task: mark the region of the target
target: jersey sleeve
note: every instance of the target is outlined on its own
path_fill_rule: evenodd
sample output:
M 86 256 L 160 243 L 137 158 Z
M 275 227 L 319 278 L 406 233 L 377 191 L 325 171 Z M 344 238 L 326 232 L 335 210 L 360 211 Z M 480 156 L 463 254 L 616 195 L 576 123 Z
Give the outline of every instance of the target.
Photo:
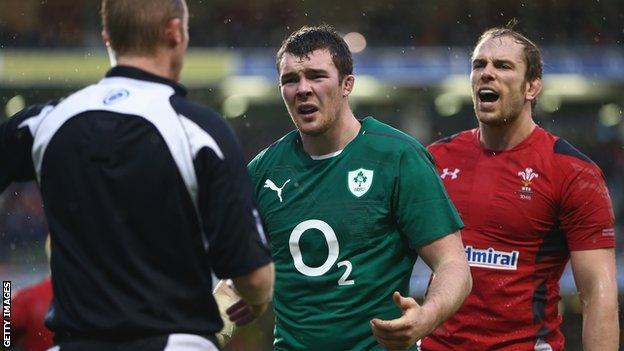
M 259 215 L 255 208 L 252 196 L 250 179 L 243 158 L 243 153 L 234 134 L 223 121 L 216 132 L 214 127 L 212 131 L 223 153 L 223 158 L 218 157 L 211 149 L 205 148 L 199 151 L 195 161 L 195 167 L 198 174 L 199 188 L 199 207 L 205 232 L 209 234 L 209 254 L 211 265 L 217 277 L 222 278 L 232 278 L 246 274 L 266 264 L 271 261 Z
M 561 201 L 559 221 L 562 229 L 566 236 L 568 247 L 571 251 L 605 248 L 611 248 L 615 246 L 614 215 L 608 190 L 602 172 L 595 164 L 578 160 L 571 157 L 560 156 L 566 162 L 561 162 L 561 169 L 567 169 L 561 185 Z
M 15 181 L 26 181 L 34 179 L 35 175 L 31 151 L 32 153 L 33 138 L 36 122 L 41 119 L 45 113 L 44 108 L 51 105 L 40 104 L 31 106 L 17 113 L 7 121 L 0 126 L 0 193 L 11 183 Z
M 418 248 L 436 239 L 455 232 L 464 226 L 454 206 L 448 196 L 435 169 L 431 155 L 421 146 L 416 146 L 412 149 L 404 151 L 401 156 L 398 168 L 397 181 L 393 190 L 393 204 L 396 220 L 401 231 L 407 238 L 411 247 Z

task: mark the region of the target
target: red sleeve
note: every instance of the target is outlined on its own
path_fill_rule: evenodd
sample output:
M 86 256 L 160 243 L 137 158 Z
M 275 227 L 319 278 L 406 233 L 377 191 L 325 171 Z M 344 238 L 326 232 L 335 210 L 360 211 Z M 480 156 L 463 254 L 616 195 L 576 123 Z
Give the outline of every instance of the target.
M 614 215 L 608 190 L 602 172 L 595 164 L 578 160 L 572 157 L 560 156 L 560 167 L 564 176 L 561 186 L 561 204 L 559 218 L 563 230 L 566 235 L 569 250 L 573 251 L 580 250 L 587 250 L 603 248 L 611 248 L 615 247 Z
M 11 330 L 17 337 L 23 334 L 28 326 L 28 305 L 29 303 L 28 290 L 23 290 L 17 292 L 12 299 L 11 304 Z

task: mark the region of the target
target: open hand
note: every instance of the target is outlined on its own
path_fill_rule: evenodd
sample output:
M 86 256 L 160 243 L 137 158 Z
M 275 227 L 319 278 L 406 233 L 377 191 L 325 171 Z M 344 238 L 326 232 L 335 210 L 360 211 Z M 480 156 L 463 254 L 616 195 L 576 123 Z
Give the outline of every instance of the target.
M 393 295 L 394 303 L 402 310 L 403 315 L 397 319 L 387 320 L 376 319 L 371 320 L 371 327 L 374 335 L 378 342 L 385 348 L 389 350 L 405 350 L 415 344 L 418 340 L 427 335 L 433 330 L 433 321 L 428 320 L 424 314 L 421 307 L 413 298 L 400 296 L 400 293 L 395 291 Z

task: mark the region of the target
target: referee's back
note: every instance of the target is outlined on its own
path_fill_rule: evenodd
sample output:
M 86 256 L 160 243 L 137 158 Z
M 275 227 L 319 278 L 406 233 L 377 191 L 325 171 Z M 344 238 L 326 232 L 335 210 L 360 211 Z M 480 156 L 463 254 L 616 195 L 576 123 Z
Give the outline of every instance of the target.
M 34 179 L 39 183 L 52 238 L 51 266 L 54 298 L 45 323 L 56 333 L 56 343 L 79 349 L 113 349 L 109 343 L 126 344 L 126 349 L 162 349 L 173 343 L 170 334 L 199 336 L 216 344 L 214 334 L 221 329 L 222 323 L 212 293 L 211 271 L 219 278 L 240 277 L 271 264 L 260 224 L 251 200 L 251 188 L 240 148 L 232 132 L 222 118 L 208 108 L 189 102 L 184 88 L 173 80 L 135 67 L 126 66 L 112 68 L 103 80 L 60 101 L 26 108 L 0 127 L 0 192 L 12 182 Z M 151 339 L 161 346 L 136 345 L 131 342 Z
M 34 174 L 39 182 L 53 241 L 51 263 L 55 296 L 46 322 L 57 334 L 58 341 L 68 337 L 132 338 L 138 335 L 163 334 L 174 332 L 208 335 L 220 331 L 221 325 L 214 300 L 210 298 L 212 289 L 211 269 L 220 277 L 237 277 L 269 262 L 266 249 L 262 244 L 253 218 L 249 184 L 240 151 L 230 130 L 221 117 L 208 109 L 189 102 L 184 98 L 185 89 L 174 83 L 134 68 L 117 66 L 100 83 L 83 89 L 58 103 L 29 108 L 16 115 L 3 128 L 3 156 L 16 158 L 2 172 L 3 189 L 12 174 L 16 180 L 29 178 Z

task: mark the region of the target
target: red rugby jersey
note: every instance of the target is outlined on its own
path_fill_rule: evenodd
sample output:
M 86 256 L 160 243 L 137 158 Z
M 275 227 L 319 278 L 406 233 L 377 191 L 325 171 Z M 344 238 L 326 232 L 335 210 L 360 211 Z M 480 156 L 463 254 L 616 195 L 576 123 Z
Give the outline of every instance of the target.
M 15 337 L 14 342 L 20 345 L 22 351 L 45 351 L 53 346 L 53 333 L 44 326 L 44 318 L 48 310 L 52 297 L 52 288 L 50 276 L 37 284 L 18 291 L 12 300 L 12 309 L 11 330 Z
M 559 281 L 571 251 L 615 247 L 614 217 L 610 199 L 601 170 L 588 158 L 562 139 L 536 127 L 529 137 L 511 150 L 496 152 L 484 149 L 480 146 L 478 129 L 468 130 L 428 146 L 440 175 L 465 224 L 462 236 L 473 279 L 473 290 L 458 312 L 421 343 L 422 350 L 564 350 L 564 338 L 559 329 L 561 318 L 558 312 Z

